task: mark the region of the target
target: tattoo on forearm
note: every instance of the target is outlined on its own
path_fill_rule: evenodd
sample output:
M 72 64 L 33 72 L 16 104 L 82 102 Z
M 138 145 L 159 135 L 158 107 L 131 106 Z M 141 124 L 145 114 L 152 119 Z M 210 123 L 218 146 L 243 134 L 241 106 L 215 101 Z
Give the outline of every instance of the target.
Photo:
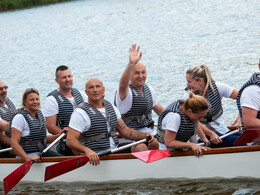
M 123 120 L 119 120 L 118 125 L 118 129 L 121 130 L 127 127 L 126 126 L 126 125 Z
M 131 139 L 135 139 L 134 140 L 139 138 L 139 132 L 131 131 L 130 131 L 129 136 Z

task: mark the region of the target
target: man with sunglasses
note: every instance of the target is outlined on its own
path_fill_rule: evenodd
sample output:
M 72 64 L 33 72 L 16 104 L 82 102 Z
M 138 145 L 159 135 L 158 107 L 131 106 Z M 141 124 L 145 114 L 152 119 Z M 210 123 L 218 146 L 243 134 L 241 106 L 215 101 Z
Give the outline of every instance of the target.
M 46 99 L 44 109 L 44 115 L 46 119 L 47 127 L 48 131 L 53 135 L 60 134 L 62 130 L 67 130 L 68 128 L 70 117 L 74 109 L 81 103 L 87 99 L 86 93 L 79 92 L 76 88 L 73 88 L 73 76 L 69 68 L 64 65 L 60 65 L 56 70 L 55 76 L 56 76 L 55 80 L 59 87 L 59 88 L 50 93 Z M 63 155 L 67 155 L 69 156 L 74 154 L 63 144 L 61 144 L 61 151 L 60 151 Z
M 2 81 L 0 81 L 0 149 L 1 147 L 3 148 L 10 147 L 11 143 L 11 141 L 10 136 L 11 138 L 10 124 L 12 120 L 16 113 L 16 109 L 14 104 L 13 103 L 7 96 L 7 92 L 8 86 Z M 5 153 L 1 155 L 3 156 L 1 157 L 9 157 L 9 153 Z

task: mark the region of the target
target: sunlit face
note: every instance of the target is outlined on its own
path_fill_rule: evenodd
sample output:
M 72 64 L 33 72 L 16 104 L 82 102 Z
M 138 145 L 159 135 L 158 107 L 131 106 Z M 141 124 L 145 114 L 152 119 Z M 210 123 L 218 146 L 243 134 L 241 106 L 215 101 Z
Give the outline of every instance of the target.
M 105 94 L 105 87 L 104 87 L 102 82 L 98 79 L 94 78 L 92 79 L 90 79 L 86 84 L 86 89 L 85 91 L 88 97 L 89 101 L 95 101 L 102 100 L 104 98 Z
M 192 92 L 195 93 L 193 92 L 199 91 L 199 92 L 203 91 L 202 88 L 202 86 L 201 79 L 197 80 L 193 79 L 191 75 L 190 74 L 186 74 L 187 86 L 188 87 L 190 87 Z
M 6 100 L 7 94 L 7 87 L 4 82 L 0 81 L 0 101 L 2 102 Z
M 69 69 L 62 71 L 58 71 L 57 74 L 57 78 L 55 80 L 58 84 L 61 89 L 65 91 L 70 90 L 72 88 L 73 84 L 73 75 L 72 75 L 70 70 Z
M 146 80 L 147 75 L 146 68 L 142 63 L 137 63 L 132 72 L 131 77 L 131 83 L 134 87 L 139 88 L 143 86 Z
M 38 110 L 40 107 L 40 99 L 38 94 L 36 93 L 31 93 L 29 94 L 28 94 L 25 100 L 25 104 L 24 102 L 26 109 L 26 110 L 30 112 L 31 111 L 33 112 Z
M 197 112 L 199 113 L 193 113 L 191 109 L 189 109 L 187 114 L 190 119 L 190 120 L 194 122 L 203 120 L 204 116 L 207 114 L 208 110 Z

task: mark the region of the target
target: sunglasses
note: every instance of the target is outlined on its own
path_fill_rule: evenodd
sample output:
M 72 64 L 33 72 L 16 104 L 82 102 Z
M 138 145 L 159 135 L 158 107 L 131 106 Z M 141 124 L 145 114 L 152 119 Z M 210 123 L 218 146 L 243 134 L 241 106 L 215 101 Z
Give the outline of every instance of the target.
M 38 90 L 35 88 L 28 88 L 24 91 L 24 95 L 25 95 L 31 92 L 35 92 L 39 94 Z
M 0 87 L 0 91 L 2 91 L 4 89 L 8 89 L 8 86 L 3 86 L 5 87 Z

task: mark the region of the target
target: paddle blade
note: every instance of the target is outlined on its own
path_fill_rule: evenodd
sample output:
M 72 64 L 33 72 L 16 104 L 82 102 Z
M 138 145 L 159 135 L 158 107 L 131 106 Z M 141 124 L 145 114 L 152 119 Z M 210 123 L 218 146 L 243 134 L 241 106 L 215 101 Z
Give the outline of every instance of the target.
M 24 163 L 16 169 L 6 177 L 3 179 L 4 183 L 4 189 L 6 195 L 27 173 L 30 169 L 30 168 L 33 163 L 30 161 L 28 161 Z
M 82 156 L 75 158 L 66 160 L 52 165 L 46 167 L 45 172 L 45 176 L 44 181 L 47 181 L 53 178 L 61 175 L 76 169 L 80 167 L 85 165 L 89 160 L 87 156 Z
M 235 142 L 234 145 L 240 145 L 253 142 L 260 141 L 260 129 L 246 129 L 239 137 Z
M 133 153 L 131 153 L 132 155 L 141 160 L 147 163 L 153 162 L 164 158 L 170 155 L 170 154 L 169 150 L 147 150 L 149 151 L 144 151 Z

